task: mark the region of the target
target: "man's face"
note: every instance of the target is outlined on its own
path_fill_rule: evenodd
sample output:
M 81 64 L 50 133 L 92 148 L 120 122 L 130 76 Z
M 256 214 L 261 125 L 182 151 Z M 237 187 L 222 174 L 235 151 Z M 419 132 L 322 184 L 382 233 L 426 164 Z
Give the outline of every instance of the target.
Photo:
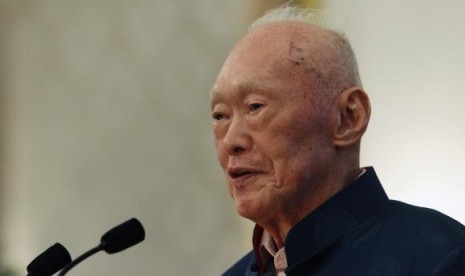
M 331 147 L 325 122 L 326 115 L 316 111 L 312 104 L 313 95 L 312 86 L 302 81 L 302 69 L 295 64 L 295 57 L 291 56 L 292 31 L 279 25 L 261 26 L 247 35 L 235 48 L 226 61 L 213 87 L 211 105 L 215 143 L 220 164 L 226 176 L 229 191 L 235 202 L 235 206 L 239 214 L 254 221 L 265 221 L 281 216 L 286 216 L 285 212 L 293 212 L 316 189 L 331 151 Z

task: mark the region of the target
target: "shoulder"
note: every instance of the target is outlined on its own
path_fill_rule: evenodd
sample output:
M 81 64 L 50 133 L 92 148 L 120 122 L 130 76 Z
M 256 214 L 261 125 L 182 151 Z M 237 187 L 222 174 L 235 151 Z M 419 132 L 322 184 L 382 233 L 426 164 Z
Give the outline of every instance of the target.
M 246 273 L 250 268 L 251 263 L 253 263 L 255 259 L 253 251 L 250 251 L 249 253 L 244 256 L 226 271 L 221 275 L 224 276 L 232 276 L 245 275 Z
M 444 256 L 435 266 L 433 271 L 433 275 L 465 275 L 465 243 L 463 243 Z
M 388 206 L 381 215 L 385 217 L 388 223 L 394 223 L 399 228 L 408 228 L 409 230 L 414 232 L 419 231 L 423 233 L 426 239 L 439 240 L 442 236 L 446 236 L 450 238 L 455 237 L 462 240 L 465 239 L 465 226 L 452 218 L 436 210 L 428 208 L 416 206 L 401 202 L 400 201 L 390 200 Z
M 404 254 L 415 256 L 412 261 L 416 262 L 421 260 L 423 269 L 427 268 L 434 275 L 465 275 L 465 274 L 455 274 L 455 272 L 465 270 L 465 226 L 452 218 L 438 211 L 429 208 L 419 207 L 396 201 L 391 200 L 388 207 L 382 213 L 380 218 L 383 222 L 383 226 L 388 230 L 386 234 L 388 237 L 387 241 L 391 244 L 401 245 Z

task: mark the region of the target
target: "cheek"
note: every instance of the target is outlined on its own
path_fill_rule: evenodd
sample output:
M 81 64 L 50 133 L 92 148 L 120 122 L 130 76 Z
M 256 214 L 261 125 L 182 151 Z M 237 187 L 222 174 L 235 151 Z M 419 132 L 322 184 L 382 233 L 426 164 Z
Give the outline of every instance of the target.
M 213 123 L 213 132 L 215 140 L 216 143 L 219 140 L 223 137 L 225 132 L 225 128 L 224 124 L 222 124 L 218 122 L 219 123 Z
M 304 177 L 305 172 L 312 167 L 312 160 L 319 159 L 317 158 L 319 148 L 323 147 L 320 141 L 321 131 L 320 133 L 311 125 L 298 120 L 289 120 L 285 124 L 270 130 L 267 143 L 264 143 L 263 151 L 273 163 L 276 177 L 285 182 L 292 181 L 290 182 L 298 181 L 298 178 Z M 297 178 L 292 180 L 288 178 Z
M 224 135 L 224 126 L 217 124 L 213 124 L 213 128 L 214 140 L 216 150 L 218 159 L 223 167 L 222 160 L 224 160 L 224 156 L 226 155 L 225 149 L 223 143 L 222 143 Z
M 291 159 L 295 156 L 304 153 L 312 152 L 314 135 L 312 131 L 310 131 L 310 126 L 305 125 L 300 122 L 296 122 L 291 120 L 284 125 L 280 125 L 273 128 L 270 128 L 267 137 L 267 141 L 264 148 L 270 155 L 271 159 Z
M 220 164 L 223 169 L 226 169 L 228 160 L 228 155 L 223 145 L 220 140 L 216 139 L 215 140 L 215 146 L 218 160 Z

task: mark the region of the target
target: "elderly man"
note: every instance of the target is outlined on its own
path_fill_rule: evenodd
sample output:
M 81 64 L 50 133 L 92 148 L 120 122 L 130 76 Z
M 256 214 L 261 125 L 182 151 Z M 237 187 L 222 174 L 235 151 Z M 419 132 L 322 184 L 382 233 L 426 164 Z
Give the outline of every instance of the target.
M 237 44 L 227 58 L 212 89 L 211 105 L 215 142 L 220 164 L 226 176 L 228 187 L 238 213 L 256 223 L 253 238 L 253 250 L 228 270 L 225 275 L 465 275 L 465 226 L 436 211 L 409 205 L 388 199 L 372 167 L 359 168 L 360 141 L 370 118 L 370 102 L 362 87 L 355 58 L 349 43 L 340 33 L 307 22 L 307 13 L 291 6 L 285 6 L 269 13 L 257 21 Z

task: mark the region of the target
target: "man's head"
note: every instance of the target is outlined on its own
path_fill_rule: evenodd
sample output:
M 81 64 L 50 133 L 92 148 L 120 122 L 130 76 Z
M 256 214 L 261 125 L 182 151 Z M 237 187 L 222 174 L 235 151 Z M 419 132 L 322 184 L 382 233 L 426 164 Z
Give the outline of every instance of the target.
M 285 7 L 268 16 L 252 27 L 233 49 L 222 68 L 212 90 L 211 105 L 215 140 L 219 161 L 226 175 L 229 190 L 234 200 L 238 213 L 260 224 L 267 224 L 277 220 L 295 223 L 353 179 L 359 168 L 358 160 L 360 139 L 368 123 L 370 109 L 367 95 L 362 91 L 355 60 L 349 44 L 341 35 L 295 18 L 297 9 L 290 7 Z M 294 17 L 282 17 L 285 9 L 288 14 Z

